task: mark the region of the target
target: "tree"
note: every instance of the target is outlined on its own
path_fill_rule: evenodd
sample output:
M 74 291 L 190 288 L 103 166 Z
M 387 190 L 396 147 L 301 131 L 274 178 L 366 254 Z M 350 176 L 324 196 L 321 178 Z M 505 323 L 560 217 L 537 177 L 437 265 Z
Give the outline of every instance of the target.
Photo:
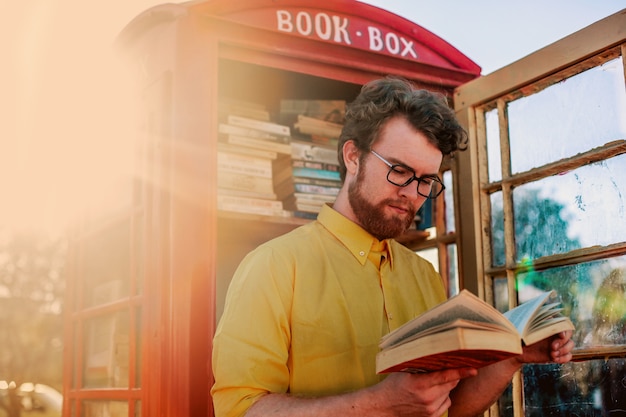
M 54 238 L 31 232 L 9 233 L 0 234 L 0 327 L 0 380 L 6 380 L 8 384 L 7 395 L 0 397 L 0 408 L 5 410 L 9 417 L 19 417 L 21 413 L 19 389 L 24 382 L 43 383 L 52 386 L 60 387 L 62 379 L 62 304 L 65 285 L 64 272 L 67 242 L 62 237 Z

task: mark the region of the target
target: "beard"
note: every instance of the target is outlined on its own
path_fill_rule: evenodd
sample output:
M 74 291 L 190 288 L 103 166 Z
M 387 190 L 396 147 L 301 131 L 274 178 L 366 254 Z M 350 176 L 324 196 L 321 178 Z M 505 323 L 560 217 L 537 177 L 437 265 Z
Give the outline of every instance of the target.
M 379 240 L 383 240 L 389 238 L 394 238 L 404 233 L 411 225 L 414 220 L 417 209 L 409 202 L 409 210 L 406 216 L 386 216 L 385 211 L 385 207 L 398 201 L 391 199 L 386 199 L 374 204 L 367 200 L 363 192 L 364 182 L 361 170 L 357 175 L 355 181 L 350 184 L 348 190 L 348 198 L 352 209 L 360 225 L 367 231 Z M 406 206 L 406 201 L 400 205 Z

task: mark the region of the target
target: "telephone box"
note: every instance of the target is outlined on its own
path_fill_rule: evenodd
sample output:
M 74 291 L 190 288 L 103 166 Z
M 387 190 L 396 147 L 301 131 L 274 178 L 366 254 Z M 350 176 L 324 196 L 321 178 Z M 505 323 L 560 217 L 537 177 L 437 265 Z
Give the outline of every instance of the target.
M 234 269 L 245 254 L 259 244 L 311 220 L 307 218 L 281 213 L 243 213 L 219 206 L 218 162 L 219 125 L 234 103 L 253 103 L 268 123 L 274 123 L 284 100 L 351 102 L 366 81 L 388 75 L 403 76 L 421 87 L 452 96 L 454 88 L 480 76 L 480 67 L 442 39 L 411 21 L 372 6 L 352 0 L 325 2 L 310 0 L 207 0 L 153 7 L 133 19 L 119 36 L 118 44 L 135 82 L 139 116 L 136 135 L 127 139 L 136 156 L 134 176 L 129 178 L 124 208 L 87 219 L 72 239 L 71 276 L 68 283 L 64 401 L 64 416 L 213 416 L 211 401 L 211 339 L 222 309 L 224 295 Z M 406 242 L 420 241 L 420 231 Z

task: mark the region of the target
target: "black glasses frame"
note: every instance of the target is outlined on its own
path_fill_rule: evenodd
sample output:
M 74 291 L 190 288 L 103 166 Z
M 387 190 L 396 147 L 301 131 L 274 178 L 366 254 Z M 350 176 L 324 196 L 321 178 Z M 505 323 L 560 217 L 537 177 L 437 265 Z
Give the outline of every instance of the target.
M 389 183 L 399 187 L 406 187 L 414 181 L 417 181 L 417 193 L 421 196 L 431 199 L 435 199 L 445 190 L 445 186 L 440 178 L 436 175 L 427 175 L 420 177 L 416 176 L 415 171 L 411 168 L 403 164 L 393 164 L 373 150 L 369 151 L 389 167 L 389 170 L 386 178 Z M 393 171 L 397 172 L 397 168 L 403 168 L 401 169 L 412 173 L 412 177 L 403 183 L 396 183 L 389 178 Z M 428 195 L 421 193 L 419 189 L 422 182 L 428 185 L 432 188 L 432 182 L 438 183 L 441 187 L 436 194 L 429 193 Z

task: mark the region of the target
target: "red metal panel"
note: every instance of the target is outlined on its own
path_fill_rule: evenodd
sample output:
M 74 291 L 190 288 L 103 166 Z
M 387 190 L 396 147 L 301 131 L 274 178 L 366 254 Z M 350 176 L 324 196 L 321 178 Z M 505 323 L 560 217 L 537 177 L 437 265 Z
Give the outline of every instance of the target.
M 315 0 L 256 0 L 241 2 L 226 0 L 209 1 L 182 3 L 191 7 L 192 13 L 217 16 L 252 26 L 268 29 L 290 36 L 302 37 L 330 44 L 338 44 L 350 48 L 364 50 L 371 54 L 391 56 L 413 62 L 454 69 L 479 75 L 480 67 L 444 40 L 413 22 L 382 9 L 360 2 L 349 0 L 322 2 Z

